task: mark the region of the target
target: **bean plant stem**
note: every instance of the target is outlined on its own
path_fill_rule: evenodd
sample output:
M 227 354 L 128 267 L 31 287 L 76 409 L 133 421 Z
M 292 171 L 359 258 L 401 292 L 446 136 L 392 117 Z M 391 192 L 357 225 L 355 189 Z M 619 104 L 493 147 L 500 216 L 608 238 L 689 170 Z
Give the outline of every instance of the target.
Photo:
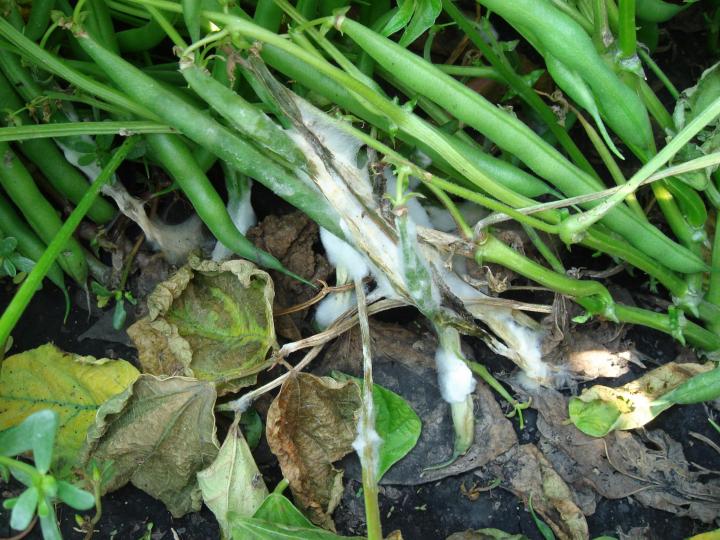
M 148 121 L 101 121 L 99 122 L 82 122 L 24 125 L 0 128 L 0 142 L 19 141 L 32 139 L 53 138 L 71 136 L 92 135 L 119 134 L 127 136 L 131 134 L 175 133 L 174 129 L 166 125 Z
M 363 357 L 363 389 L 362 404 L 358 429 L 358 438 L 363 441 L 359 449 L 361 453 L 362 477 L 368 540 L 383 540 L 378 500 L 378 489 L 377 478 L 378 462 L 377 447 L 374 439 L 377 435 L 375 429 L 375 415 L 373 399 L 372 357 L 371 348 L 371 341 L 364 285 L 361 279 L 355 279 L 355 287 L 358 309 L 358 319 L 360 328 Z
M 48 246 L 18 290 L 0 318 L 0 351 L 4 349 L 4 345 L 28 304 L 37 290 L 48 271 L 88 211 L 99 194 L 103 186 L 112 178 L 115 171 L 138 141 L 137 136 L 131 136 L 117 149 L 97 178 L 88 188 L 85 194 Z
M 619 0 L 619 48 L 622 59 L 629 59 L 634 57 L 636 53 L 636 45 L 635 0 Z

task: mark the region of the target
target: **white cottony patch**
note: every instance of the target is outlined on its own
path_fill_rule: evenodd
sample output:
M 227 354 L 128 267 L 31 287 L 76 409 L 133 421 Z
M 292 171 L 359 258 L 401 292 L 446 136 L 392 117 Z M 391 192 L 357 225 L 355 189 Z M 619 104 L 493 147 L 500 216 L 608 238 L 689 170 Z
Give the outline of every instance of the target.
M 330 294 L 319 303 L 315 312 L 315 321 L 320 329 L 324 330 L 328 327 L 343 314 L 347 311 L 355 307 L 357 303 L 355 295 L 352 291 Z
M 442 207 L 428 205 L 426 210 L 433 228 L 443 232 L 451 232 L 457 230 L 457 224 L 448 211 Z M 458 204 L 458 209 L 467 223 L 472 226 L 480 220 L 488 215 L 488 211 L 474 203 L 468 201 L 464 201 Z
M 400 242 L 397 249 L 401 273 L 404 279 L 407 289 L 418 308 L 427 316 L 441 306 L 440 292 L 432 276 L 431 270 L 426 263 L 417 241 L 417 232 L 413 220 L 408 216 L 407 219 L 396 218 L 396 227 L 400 234 L 404 227 L 404 233 L 400 235 Z M 408 275 L 412 275 L 412 279 L 408 279 Z
M 441 394 L 444 400 L 449 403 L 458 403 L 464 401 L 468 395 L 474 391 L 476 382 L 470 369 L 454 350 L 445 348 L 441 346 L 436 350 L 436 365 L 438 373 L 438 381 Z
M 506 330 L 510 332 L 514 338 L 513 347 L 523 359 L 524 363 L 522 368 L 526 377 L 538 383 L 548 383 L 551 377 L 551 371 L 548 365 L 542 359 L 542 352 L 541 350 L 542 338 L 541 334 L 525 326 L 518 324 L 510 315 L 502 319 L 506 327 Z
M 373 473 L 376 478 L 379 468 L 379 455 L 380 447 L 383 441 L 374 428 L 364 429 L 364 431 L 362 426 L 363 422 L 362 417 L 358 424 L 358 434 L 356 438 L 352 443 L 352 447 L 358 455 L 363 468 L 368 466 L 366 461 L 367 455 L 367 450 L 370 450 Z
M 249 228 L 255 225 L 257 221 L 251 202 L 251 188 L 249 185 L 239 198 L 229 200 L 227 206 L 228 212 L 233 222 L 240 233 L 245 234 Z M 212 255 L 212 260 L 217 261 L 222 261 L 227 259 L 234 253 L 218 241 L 215 245 Z
M 364 256 L 357 251 L 346 242 L 325 229 L 320 227 L 320 237 L 328 259 L 331 264 L 336 268 L 340 267 L 344 268 L 349 276 L 354 280 L 361 280 L 369 274 L 369 268 Z

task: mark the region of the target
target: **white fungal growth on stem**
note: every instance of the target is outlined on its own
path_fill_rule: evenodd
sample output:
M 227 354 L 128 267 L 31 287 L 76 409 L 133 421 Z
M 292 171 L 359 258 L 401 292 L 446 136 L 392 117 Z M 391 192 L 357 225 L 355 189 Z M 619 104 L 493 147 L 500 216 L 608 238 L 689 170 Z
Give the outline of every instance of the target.
M 251 182 L 247 179 L 247 184 L 240 189 L 230 191 L 227 206 L 228 213 L 239 232 L 244 235 L 249 229 L 257 223 L 257 219 L 251 203 Z M 229 249 L 219 241 L 217 241 L 212 253 L 212 260 L 217 261 L 222 261 L 231 257 L 234 252 Z
M 470 369 L 459 353 L 460 341 L 458 331 L 451 327 L 438 328 L 439 344 L 435 356 L 438 375 L 438 382 L 441 394 L 444 400 L 450 404 L 464 402 L 468 396 L 473 392 L 476 386 L 476 382 Z

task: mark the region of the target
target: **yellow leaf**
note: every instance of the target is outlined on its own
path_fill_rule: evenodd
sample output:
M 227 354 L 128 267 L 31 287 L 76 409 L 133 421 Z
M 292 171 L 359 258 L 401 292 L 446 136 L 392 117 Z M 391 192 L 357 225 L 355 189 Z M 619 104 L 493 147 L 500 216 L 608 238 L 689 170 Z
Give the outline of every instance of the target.
M 4 430 L 19 424 L 30 414 L 43 409 L 51 409 L 59 414 L 60 424 L 54 457 L 55 463 L 61 467 L 72 466 L 76 463 L 79 451 L 85 441 L 87 430 L 94 420 L 97 409 L 109 398 L 124 391 L 140 374 L 130 363 L 123 360 L 99 359 L 63 352 L 50 343 L 37 348 L 4 359 L 0 373 L 0 430 Z

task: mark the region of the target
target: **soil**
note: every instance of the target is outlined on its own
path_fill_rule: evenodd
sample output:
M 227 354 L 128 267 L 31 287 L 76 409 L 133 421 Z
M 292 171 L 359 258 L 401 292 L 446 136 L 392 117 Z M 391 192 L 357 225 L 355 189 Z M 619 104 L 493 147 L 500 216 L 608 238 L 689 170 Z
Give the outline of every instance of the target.
M 521 533 L 532 539 L 543 539 L 526 507 L 515 495 L 499 487 L 485 491 L 487 480 L 470 471 L 421 485 L 386 484 L 381 487 L 380 506 L 384 532 L 400 530 L 407 540 L 443 539 L 456 531 L 494 527 L 510 533 Z M 103 498 L 103 516 L 94 535 L 99 539 L 139 539 L 148 533 L 153 540 L 179 538 L 183 540 L 219 539 L 217 523 L 208 508 L 175 520 L 160 502 L 130 485 Z M 75 306 L 63 325 L 64 301 L 57 289 L 47 286 L 37 294 L 14 332 L 13 352 L 30 349 L 51 341 L 62 349 L 78 353 L 136 361 L 136 350 L 122 343 L 97 339 L 79 339 L 97 320 Z M 681 539 L 708 530 L 710 526 L 666 512 L 645 507 L 630 497 L 617 500 L 600 500 L 593 515 L 587 517 L 591 538 L 606 535 L 622 538 Z M 672 34 L 667 50 L 655 57 L 673 81 L 685 81 L 679 87 L 691 86 L 710 61 L 706 58 L 698 58 L 698 52 L 706 50 L 704 28 L 698 15 L 706 2 L 701 2 L 668 26 Z M 701 404 L 674 408 L 664 413 L 647 428 L 663 430 L 682 445 L 688 463 L 716 471 L 720 457 L 716 451 L 690 435 L 693 431 L 717 441 L 718 435 L 708 423 L 709 410 Z M 360 535 L 364 534 L 364 516 L 360 482 L 349 466 L 342 501 L 334 516 L 340 535 Z M 669 336 L 644 328 L 630 330 L 629 337 L 639 352 L 660 363 L 674 359 L 681 349 Z M 258 451 L 258 463 L 269 486 L 274 486 L 282 475 L 264 440 Z M 493 354 L 480 342 L 472 342 L 476 358 L 482 358 L 491 372 L 512 371 L 512 365 L 506 360 Z M 526 410 L 525 415 L 526 427 L 521 431 L 516 421 L 512 423 L 521 444 L 538 442 L 535 410 Z M 64 538 L 82 538 L 76 528 L 75 511 L 61 506 L 58 511 Z M 15 532 L 9 529 L 7 511 L 0 509 L 0 537 L 12 537 Z M 381 318 L 408 321 L 414 318 L 412 311 L 402 310 L 393 315 L 384 314 Z M 10 297 L 10 289 L 0 290 L 0 306 L 6 305 Z M 12 483 L 2 494 L 3 498 L 14 496 Z M 38 526 L 26 538 L 42 538 Z M 625 378 L 632 378 L 641 371 L 634 368 Z

